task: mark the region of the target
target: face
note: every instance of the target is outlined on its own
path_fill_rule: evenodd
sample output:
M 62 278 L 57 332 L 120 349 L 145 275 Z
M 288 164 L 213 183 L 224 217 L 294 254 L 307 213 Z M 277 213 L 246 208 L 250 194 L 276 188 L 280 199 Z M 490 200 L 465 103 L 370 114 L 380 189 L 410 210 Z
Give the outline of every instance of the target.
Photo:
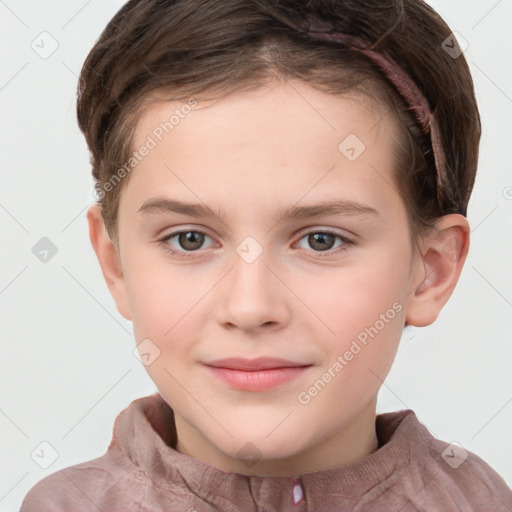
M 354 458 L 374 442 L 375 397 L 396 353 L 413 287 L 417 284 L 417 264 L 411 248 L 406 211 L 393 181 L 393 144 L 397 129 L 393 119 L 354 96 L 334 97 L 301 82 L 277 83 L 188 108 L 181 102 L 160 102 L 146 109 L 136 127 L 132 148 L 151 147 L 133 169 L 119 204 L 119 250 L 129 314 L 138 344 L 151 354 L 146 368 L 162 395 L 175 411 L 180 450 L 227 471 L 249 474 L 293 474 L 341 465 L 340 454 Z M 177 109 L 173 125 L 165 124 Z

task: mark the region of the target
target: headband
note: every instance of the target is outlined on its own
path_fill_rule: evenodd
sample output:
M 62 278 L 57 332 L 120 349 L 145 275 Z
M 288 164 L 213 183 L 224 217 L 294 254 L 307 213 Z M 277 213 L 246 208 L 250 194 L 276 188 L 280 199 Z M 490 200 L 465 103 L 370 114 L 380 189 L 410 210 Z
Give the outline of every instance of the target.
M 367 56 L 377 65 L 408 105 L 424 134 L 429 134 L 431 142 L 436 170 L 437 190 L 437 201 L 442 211 L 443 192 L 447 180 L 446 175 L 446 159 L 438 123 L 436 118 L 429 105 L 427 100 L 417 85 L 405 71 L 391 57 L 370 49 L 372 45 L 368 46 L 366 42 L 357 36 L 336 32 L 332 32 L 333 28 L 329 23 L 315 19 L 310 19 L 310 29 L 306 33 L 311 36 L 332 41 L 344 43 L 351 49 L 359 52 Z

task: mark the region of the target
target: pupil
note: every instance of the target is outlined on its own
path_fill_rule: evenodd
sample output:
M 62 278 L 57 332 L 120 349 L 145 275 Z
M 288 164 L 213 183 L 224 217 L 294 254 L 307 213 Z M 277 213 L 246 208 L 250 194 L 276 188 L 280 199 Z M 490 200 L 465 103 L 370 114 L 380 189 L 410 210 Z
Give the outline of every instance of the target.
M 309 240 L 311 246 L 316 249 L 321 250 L 321 251 L 330 249 L 332 246 L 333 236 L 329 234 L 325 233 L 317 233 L 310 235 Z M 326 243 L 326 238 L 329 239 L 330 237 L 331 244 L 328 239 Z
M 198 248 L 202 245 L 203 239 L 203 235 L 199 233 L 195 232 L 187 232 L 185 233 L 181 233 L 179 242 L 181 246 L 185 249 L 189 250 L 193 250 Z

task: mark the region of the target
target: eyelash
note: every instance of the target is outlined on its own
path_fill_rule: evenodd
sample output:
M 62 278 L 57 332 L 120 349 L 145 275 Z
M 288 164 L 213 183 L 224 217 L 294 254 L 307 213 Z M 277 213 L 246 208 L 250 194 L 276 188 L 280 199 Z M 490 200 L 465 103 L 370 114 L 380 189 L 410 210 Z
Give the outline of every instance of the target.
M 326 229 L 327 230 L 313 230 L 303 233 L 299 240 L 299 241 L 311 234 L 323 234 L 332 235 L 344 243 L 336 250 L 322 251 L 311 251 L 322 257 L 327 257 L 341 252 L 347 250 L 347 246 L 356 245 L 353 241 L 337 232 Z M 193 258 L 198 251 L 179 251 L 172 248 L 167 242 L 173 238 L 183 233 L 193 232 L 210 236 L 201 231 L 192 229 L 173 231 L 158 241 L 163 245 L 165 250 L 173 256 L 184 259 Z

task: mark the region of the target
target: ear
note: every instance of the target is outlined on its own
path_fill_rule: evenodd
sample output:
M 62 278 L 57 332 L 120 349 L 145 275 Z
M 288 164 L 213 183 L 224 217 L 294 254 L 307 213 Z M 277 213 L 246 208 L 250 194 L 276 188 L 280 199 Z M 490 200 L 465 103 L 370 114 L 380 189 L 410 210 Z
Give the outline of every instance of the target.
M 132 320 L 126 287 L 120 259 L 116 248 L 106 231 L 101 213 L 101 205 L 96 203 L 90 207 L 87 212 L 87 216 L 89 227 L 89 236 L 100 265 L 104 278 L 112 296 L 121 315 L 128 320 Z
M 421 242 L 421 260 L 420 270 L 416 275 L 416 285 L 411 293 L 412 297 L 409 303 L 406 316 L 407 324 L 420 327 L 432 324 L 436 319 L 451 295 L 459 279 L 469 249 L 470 227 L 466 218 L 459 214 L 450 214 L 442 217 L 435 223 L 431 232 Z

